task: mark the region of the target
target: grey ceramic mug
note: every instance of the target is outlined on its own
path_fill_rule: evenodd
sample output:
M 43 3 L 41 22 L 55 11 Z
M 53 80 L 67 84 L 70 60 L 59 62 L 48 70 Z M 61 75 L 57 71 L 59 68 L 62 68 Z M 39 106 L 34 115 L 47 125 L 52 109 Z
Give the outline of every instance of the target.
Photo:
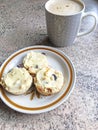
M 76 37 L 78 36 L 82 36 L 87 34 L 93 31 L 95 28 L 97 24 L 97 19 L 96 15 L 92 12 L 88 12 L 84 13 L 85 8 L 85 4 L 81 1 L 77 0 L 81 3 L 82 7 L 82 10 L 74 14 L 70 15 L 63 15 L 53 14 L 55 13 L 48 10 L 50 9 L 48 9 L 51 4 L 51 2 L 56 1 L 58 0 L 50 0 L 46 2 L 45 7 L 46 18 L 47 32 L 49 38 L 52 43 L 56 46 L 61 47 L 68 46 L 73 44 Z M 94 19 L 94 23 L 92 27 L 88 30 L 84 32 L 81 32 L 79 33 L 80 24 L 83 18 L 87 17 L 85 16 L 92 16 Z

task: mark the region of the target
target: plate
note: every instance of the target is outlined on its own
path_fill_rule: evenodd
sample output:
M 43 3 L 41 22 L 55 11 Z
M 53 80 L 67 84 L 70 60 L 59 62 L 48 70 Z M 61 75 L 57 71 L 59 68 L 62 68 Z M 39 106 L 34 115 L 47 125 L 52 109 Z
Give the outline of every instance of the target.
M 46 55 L 50 66 L 58 70 L 62 71 L 62 72 L 64 76 L 64 85 L 62 89 L 59 93 L 49 96 L 43 96 L 41 95 L 39 99 L 36 95 L 35 95 L 33 99 L 34 100 L 30 100 L 30 94 L 26 95 L 22 95 L 16 96 L 11 94 L 7 92 L 1 87 L 0 90 L 0 97 L 1 99 L 6 105 L 15 110 L 22 113 L 34 114 L 46 112 L 54 109 L 63 103 L 68 98 L 72 91 L 74 87 L 75 83 L 76 76 L 75 71 L 73 64 L 66 54 L 60 51 L 59 50 L 52 47 L 44 46 L 31 46 L 22 49 L 14 53 L 6 59 L 4 63 L 2 64 L 0 72 L 0 78 L 14 67 L 20 65 L 22 62 L 23 58 L 28 52 L 33 51 L 43 53 Z

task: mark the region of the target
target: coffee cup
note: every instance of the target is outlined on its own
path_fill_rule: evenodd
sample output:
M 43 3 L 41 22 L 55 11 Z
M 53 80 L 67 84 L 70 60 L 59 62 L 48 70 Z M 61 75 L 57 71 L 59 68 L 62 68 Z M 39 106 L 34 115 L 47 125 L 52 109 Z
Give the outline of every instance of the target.
M 68 46 L 73 44 L 77 36 L 82 36 L 87 34 L 93 31 L 95 28 L 97 24 L 97 18 L 95 14 L 96 13 L 90 12 L 84 12 L 85 8 L 85 3 L 80 0 L 50 0 L 46 2 L 45 7 L 46 21 L 47 29 L 47 33 L 50 40 L 55 46 L 61 47 Z M 90 29 L 83 32 L 79 32 L 82 19 L 88 17 L 88 16 L 92 16 L 94 18 L 94 22 Z

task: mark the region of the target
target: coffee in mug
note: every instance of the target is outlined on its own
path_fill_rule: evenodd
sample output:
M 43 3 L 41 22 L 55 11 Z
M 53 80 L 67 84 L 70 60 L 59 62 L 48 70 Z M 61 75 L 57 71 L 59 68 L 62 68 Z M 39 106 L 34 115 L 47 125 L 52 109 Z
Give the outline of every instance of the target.
M 46 17 L 47 33 L 50 40 L 55 46 L 61 47 L 68 46 L 73 44 L 76 37 L 78 36 L 82 36 L 89 33 L 95 29 L 97 22 L 97 18 L 95 14 L 91 12 L 88 12 L 84 13 L 85 8 L 85 4 L 80 0 L 50 0 L 46 2 L 45 7 Z M 80 24 L 83 18 L 87 17 L 88 16 L 92 16 L 94 19 L 94 23 L 92 27 L 88 30 L 84 32 L 79 32 L 80 26 Z
M 52 0 L 54 1 L 52 3 L 47 5 L 47 9 L 48 11 L 57 15 L 72 15 L 76 13 L 81 11 L 83 9 L 83 5 L 78 1 L 68 0 L 54 0 L 56 1 Z

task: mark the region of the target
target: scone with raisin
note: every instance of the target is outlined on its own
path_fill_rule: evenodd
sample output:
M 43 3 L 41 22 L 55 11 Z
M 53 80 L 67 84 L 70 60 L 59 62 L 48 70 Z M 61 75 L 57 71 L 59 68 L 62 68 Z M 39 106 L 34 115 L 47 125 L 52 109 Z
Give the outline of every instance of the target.
M 37 91 L 43 95 L 51 95 L 59 92 L 62 88 L 64 82 L 64 78 L 62 72 L 61 72 L 49 67 L 44 67 L 44 68 L 38 71 L 35 78 L 34 79 L 34 83 L 36 87 Z
M 48 66 L 48 64 L 47 57 L 43 54 L 38 52 L 34 52 L 32 51 L 30 52 L 24 57 L 23 62 L 24 67 L 28 70 L 30 74 L 35 75 L 36 75 L 37 72 L 44 67 Z
M 31 87 L 33 80 L 32 76 L 30 75 L 28 71 L 24 68 L 21 68 L 15 67 L 11 70 L 1 78 L 1 83 L 2 85 L 5 89 L 6 90 L 11 93 L 17 95 L 23 94 Z

